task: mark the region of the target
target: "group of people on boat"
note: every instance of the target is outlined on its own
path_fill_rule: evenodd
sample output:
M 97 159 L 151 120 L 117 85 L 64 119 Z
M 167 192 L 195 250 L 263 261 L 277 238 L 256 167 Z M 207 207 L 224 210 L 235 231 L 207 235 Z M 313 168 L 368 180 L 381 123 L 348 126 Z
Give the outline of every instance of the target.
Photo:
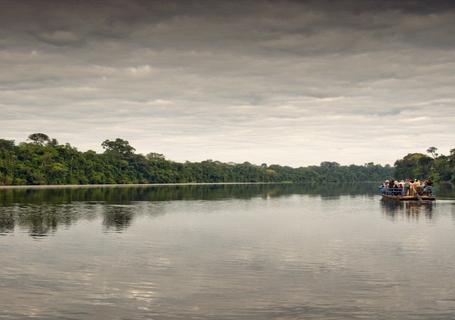
M 384 194 L 398 196 L 424 196 L 432 196 L 432 189 L 433 183 L 430 179 L 422 181 L 418 179 L 408 179 L 399 181 L 392 179 L 390 180 L 386 180 L 381 184 L 380 189 L 381 193 Z

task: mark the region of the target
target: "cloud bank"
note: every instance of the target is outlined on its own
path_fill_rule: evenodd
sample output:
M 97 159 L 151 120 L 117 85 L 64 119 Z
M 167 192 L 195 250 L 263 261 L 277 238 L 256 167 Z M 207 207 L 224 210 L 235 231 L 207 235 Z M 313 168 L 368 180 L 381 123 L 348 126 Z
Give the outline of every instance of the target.
M 286 164 L 297 166 L 332 160 L 345 164 L 370 162 L 389 163 L 409 152 L 422 151 L 433 145 L 445 152 L 455 147 L 455 8 L 447 1 L 341 1 L 337 2 L 313 1 L 84 1 L 2 1 L 0 16 L 0 137 L 23 141 L 31 132 L 45 132 L 63 142 L 67 141 L 83 149 L 99 150 L 102 139 L 124 137 L 140 152 L 161 152 L 178 161 L 212 159 L 225 161 Z

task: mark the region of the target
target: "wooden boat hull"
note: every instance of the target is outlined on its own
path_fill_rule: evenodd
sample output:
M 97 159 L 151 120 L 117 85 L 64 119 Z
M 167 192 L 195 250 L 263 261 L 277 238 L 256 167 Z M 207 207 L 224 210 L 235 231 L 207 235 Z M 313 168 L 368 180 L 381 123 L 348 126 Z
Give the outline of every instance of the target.
M 420 196 L 420 200 L 417 196 L 412 196 L 392 195 L 382 195 L 385 200 L 405 201 L 421 201 L 419 200 L 426 201 L 434 201 L 437 199 L 433 196 Z

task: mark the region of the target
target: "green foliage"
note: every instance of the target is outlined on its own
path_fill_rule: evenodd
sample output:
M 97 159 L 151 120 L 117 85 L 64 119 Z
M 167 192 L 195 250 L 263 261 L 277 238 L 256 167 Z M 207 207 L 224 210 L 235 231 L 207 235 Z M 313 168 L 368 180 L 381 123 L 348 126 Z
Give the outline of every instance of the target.
M 395 161 L 396 174 L 396 178 L 402 179 L 407 178 L 411 178 L 426 179 L 430 174 L 431 168 L 434 160 L 430 157 L 421 153 L 413 153 L 406 155 L 403 159 Z
M 442 155 L 437 153 L 437 147 L 431 147 L 426 150 L 431 156 L 431 157 L 421 153 L 412 153 L 407 155 L 402 159 L 395 161 L 395 176 L 399 179 L 411 178 L 424 179 L 430 178 L 437 182 L 455 182 L 455 149 L 452 149 L 449 156 Z
M 134 153 L 135 149 L 124 139 L 106 140 L 101 144 L 105 151 L 102 155 L 92 151 L 80 152 L 69 144 L 60 144 L 54 139 L 50 139 L 46 134 L 30 134 L 30 143 L 21 143 L 17 146 L 13 141 L 0 139 L 0 185 L 38 184 L 87 184 L 170 183 L 201 182 L 292 182 L 299 183 L 379 181 L 392 176 L 393 168 L 387 165 L 383 166 L 371 163 L 361 166 L 355 165 L 343 166 L 335 162 L 324 162 L 317 166 L 294 168 L 286 166 L 261 164 L 255 165 L 248 162 L 237 164 L 208 160 L 200 162 L 191 162 L 179 163 L 168 160 L 160 153 L 150 153 L 145 156 Z
M 119 155 L 123 156 L 132 155 L 136 149 L 131 146 L 130 145 L 128 141 L 118 138 L 114 141 L 108 140 L 106 140 L 102 143 L 102 147 L 105 149 L 105 153 L 110 153 Z

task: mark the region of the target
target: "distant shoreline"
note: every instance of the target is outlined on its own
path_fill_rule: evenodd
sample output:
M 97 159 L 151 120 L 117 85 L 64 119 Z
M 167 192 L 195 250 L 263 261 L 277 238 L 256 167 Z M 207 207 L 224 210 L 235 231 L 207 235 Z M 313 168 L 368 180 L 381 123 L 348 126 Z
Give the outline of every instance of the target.
M 106 188 L 129 187 L 151 187 L 174 186 L 182 186 L 215 185 L 254 185 L 277 184 L 291 184 L 291 182 L 212 182 L 202 183 L 195 182 L 193 183 L 159 183 L 137 184 L 86 184 L 82 185 L 78 184 L 70 185 L 67 184 L 63 185 L 1 185 L 0 190 L 13 189 L 65 189 L 88 188 Z
M 177 186 L 198 186 L 221 185 L 266 185 L 289 184 L 314 184 L 314 182 L 302 183 L 297 183 L 290 181 L 284 181 L 282 182 L 198 182 L 176 183 L 156 183 L 134 184 L 73 184 L 51 185 L 0 185 L 0 190 L 17 189 L 67 189 L 90 188 L 108 188 L 131 187 L 154 187 Z M 370 183 L 378 183 L 378 181 L 360 181 L 354 182 L 345 182 L 345 184 Z M 343 184 L 343 182 L 333 181 L 327 181 L 322 184 Z

